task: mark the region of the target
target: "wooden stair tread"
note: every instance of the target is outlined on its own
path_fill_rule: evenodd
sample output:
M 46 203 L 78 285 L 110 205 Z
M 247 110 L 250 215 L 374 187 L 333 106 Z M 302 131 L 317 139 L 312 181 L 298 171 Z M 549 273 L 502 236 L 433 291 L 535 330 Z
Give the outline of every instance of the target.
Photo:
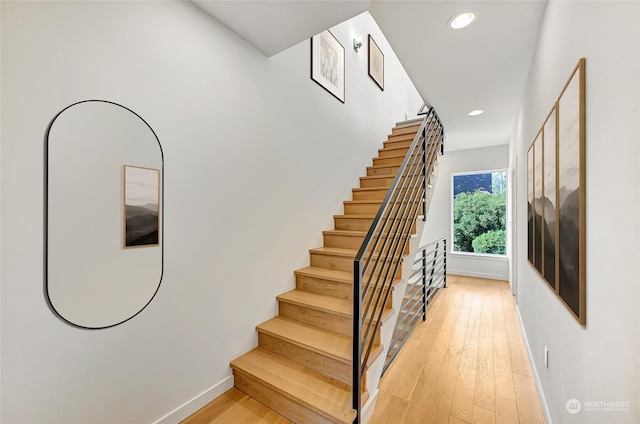
M 367 170 L 379 169 L 384 168 L 399 168 L 399 165 L 375 165 L 371 166 L 369 166 L 368 165 Z
M 358 250 L 354 249 L 343 248 L 335 247 L 329 247 L 324 246 L 315 248 L 309 250 L 310 253 L 315 253 L 330 254 L 335 256 L 339 256 L 355 258 L 357 254 Z
M 336 270 L 332 269 L 311 266 L 303 268 L 294 271 L 295 274 L 314 278 L 340 282 L 346 284 L 353 284 L 353 272 Z M 403 278 L 398 277 L 394 283 L 394 286 L 401 282 Z M 412 238 L 417 236 L 412 234 Z
M 352 191 L 378 191 L 382 190 L 387 191 L 389 190 L 389 187 L 359 187 L 355 188 L 352 188 Z
M 344 271 L 318 267 L 309 266 L 309 267 L 302 268 L 293 272 L 297 275 L 307 276 L 310 277 L 351 284 L 353 283 L 353 272 Z
M 320 311 L 351 318 L 353 314 L 353 305 L 351 300 L 318 294 L 311 292 L 295 289 L 277 296 L 277 300 L 301 306 Z
M 360 177 L 360 180 L 364 180 L 363 179 L 367 180 L 386 179 L 393 179 L 397 176 L 395 174 L 391 175 L 391 174 L 387 175 L 382 175 L 368 176 L 364 176 Z
M 350 230 L 325 230 L 324 229 L 323 234 L 330 234 L 348 236 L 359 237 L 363 237 L 367 235 L 368 231 Z M 417 234 L 410 234 L 410 238 L 414 238 L 417 237 Z M 384 237 L 386 234 L 385 232 L 382 236 Z M 374 236 L 377 236 L 377 233 L 375 233 Z M 400 235 L 395 236 L 399 238 Z
M 351 364 L 352 352 L 352 338 L 348 336 L 327 330 L 312 326 L 296 321 L 281 317 L 276 317 L 257 326 L 258 331 L 274 336 L 286 341 L 316 352 L 320 353 L 347 364 Z
M 374 219 L 376 215 L 352 215 L 354 214 L 348 215 L 341 214 L 337 214 L 332 217 L 336 218 L 340 218 L 344 219 L 348 218 L 353 219 Z
M 404 158 L 406 155 L 406 153 L 402 154 L 400 154 L 387 156 L 383 157 L 378 157 L 375 159 L 389 159 L 400 158 Z
M 250 375 L 258 379 L 266 386 L 280 394 L 294 401 L 335 422 L 349 424 L 355 419 L 356 413 L 351 407 L 351 393 L 340 388 L 319 377 L 313 372 L 300 365 L 271 353 L 261 348 L 257 348 L 231 362 L 232 368 Z

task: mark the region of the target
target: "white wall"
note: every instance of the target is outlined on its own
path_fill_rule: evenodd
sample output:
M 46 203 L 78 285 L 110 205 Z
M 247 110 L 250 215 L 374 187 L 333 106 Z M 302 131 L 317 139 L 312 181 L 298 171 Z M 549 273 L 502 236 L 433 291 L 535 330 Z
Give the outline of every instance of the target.
M 639 305 L 640 200 L 638 186 L 640 175 L 638 171 L 640 118 L 640 2 L 583 2 L 549 1 L 537 50 L 532 64 L 511 145 L 511 162 L 518 161 L 516 206 L 517 250 L 517 304 L 539 382 L 546 404 L 549 421 L 555 423 L 640 423 L 640 311 Z M 586 326 L 582 327 L 526 261 L 526 150 L 556 100 L 571 72 L 581 57 L 586 59 Z M 630 402 L 627 411 L 607 411 L 592 402 L 612 402 Z M 571 398 L 582 402 L 582 410 L 575 415 L 567 413 L 566 404 Z M 549 368 L 544 368 L 544 346 L 549 347 Z
M 438 175 L 423 236 L 423 244 L 443 237 L 447 237 L 447 272 L 453 274 L 473 276 L 485 278 L 509 280 L 509 260 L 505 257 L 501 258 L 496 256 L 459 254 L 451 253 L 453 243 L 451 238 L 452 234 L 452 174 L 462 172 L 504 169 L 509 166 L 509 145 L 499 145 L 491 147 L 464 150 L 448 151 L 439 159 Z
M 346 48 L 347 75 L 346 105 L 339 102 L 309 78 L 309 40 L 268 59 L 189 2 L 2 2 L 2 99 L 2 211 L 2 312 L 2 423 L 147 423 L 157 420 L 210 389 L 202 398 L 165 420 L 173 423 L 231 385 L 229 361 L 252 348 L 258 342 L 254 326 L 277 313 L 276 295 L 294 287 L 293 269 L 309 265 L 307 249 L 321 245 L 321 230 L 332 228 L 332 214 L 339 212 L 395 121 L 415 112 L 420 105 L 412 85 L 369 15 L 365 14 L 332 30 Z M 43 136 L 50 119 L 63 108 L 82 99 L 103 99 L 120 103 L 141 115 L 157 133 L 165 153 L 165 277 L 156 298 L 141 314 L 125 324 L 107 330 L 85 331 L 66 325 L 48 310 L 43 291 Z M 350 46 L 352 30 L 372 34 L 385 54 L 385 91 L 381 91 L 367 75 L 366 48 L 357 55 Z

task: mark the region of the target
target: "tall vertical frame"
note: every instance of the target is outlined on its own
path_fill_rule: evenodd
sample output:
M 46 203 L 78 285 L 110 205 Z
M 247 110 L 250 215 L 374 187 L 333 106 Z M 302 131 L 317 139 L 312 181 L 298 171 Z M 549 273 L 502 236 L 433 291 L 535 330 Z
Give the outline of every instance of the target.
M 558 237 L 559 269 L 558 292 L 559 296 L 571 312 L 581 324 L 586 324 L 586 273 L 585 268 L 586 248 L 585 219 L 586 215 L 585 186 L 585 60 L 581 58 L 564 88 L 557 103 L 558 115 L 558 207 Z

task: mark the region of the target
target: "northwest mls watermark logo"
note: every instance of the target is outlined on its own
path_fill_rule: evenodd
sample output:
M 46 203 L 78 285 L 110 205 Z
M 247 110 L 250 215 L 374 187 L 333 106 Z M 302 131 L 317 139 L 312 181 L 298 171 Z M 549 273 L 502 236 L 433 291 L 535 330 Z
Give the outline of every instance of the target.
M 567 411 L 571 414 L 576 414 L 581 411 L 590 412 L 623 412 L 629 410 L 630 402 L 628 401 L 588 401 L 582 402 L 576 399 L 569 399 L 565 406 Z
M 567 411 L 571 414 L 575 414 L 579 413 L 582 408 L 581 402 L 579 400 L 575 399 L 571 399 L 567 401 L 566 406 Z

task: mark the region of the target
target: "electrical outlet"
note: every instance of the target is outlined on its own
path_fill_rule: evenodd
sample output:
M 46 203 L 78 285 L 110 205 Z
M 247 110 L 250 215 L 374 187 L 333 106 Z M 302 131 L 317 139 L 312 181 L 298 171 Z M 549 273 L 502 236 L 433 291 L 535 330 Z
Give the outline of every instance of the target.
M 544 359 L 545 367 L 548 368 L 549 366 L 548 362 L 549 356 L 549 350 L 547 346 L 545 346 L 544 355 Z

